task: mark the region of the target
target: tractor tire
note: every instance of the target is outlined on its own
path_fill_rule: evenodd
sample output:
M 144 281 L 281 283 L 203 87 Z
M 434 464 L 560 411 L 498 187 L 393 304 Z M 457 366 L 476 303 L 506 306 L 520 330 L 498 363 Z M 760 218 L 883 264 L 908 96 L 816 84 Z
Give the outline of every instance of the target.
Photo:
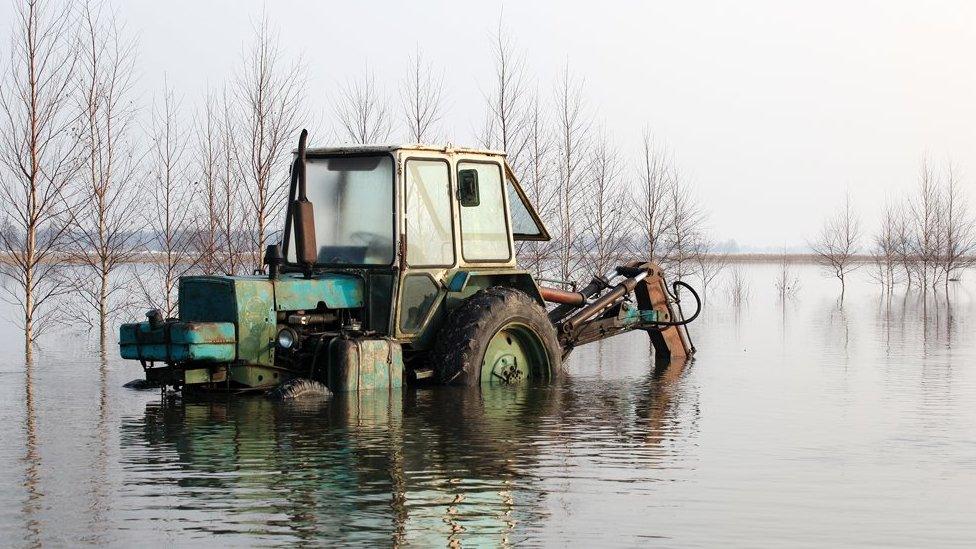
M 281 401 L 285 401 L 310 398 L 318 398 L 322 399 L 330 397 L 332 393 L 325 385 L 317 381 L 301 378 L 293 378 L 280 384 L 267 393 L 267 397 L 272 400 Z
M 429 359 L 440 383 L 473 386 L 491 384 L 510 384 L 527 378 L 539 380 L 552 380 L 560 375 L 562 350 L 554 327 L 543 308 L 525 293 L 511 288 L 497 286 L 481 290 L 468 299 L 451 313 L 439 333 Z

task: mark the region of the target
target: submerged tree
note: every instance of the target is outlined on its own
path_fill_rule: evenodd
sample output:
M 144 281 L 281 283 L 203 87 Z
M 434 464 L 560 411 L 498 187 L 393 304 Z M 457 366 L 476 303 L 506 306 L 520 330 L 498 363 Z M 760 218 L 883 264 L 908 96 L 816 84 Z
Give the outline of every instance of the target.
M 550 219 L 552 213 L 556 210 L 555 203 L 559 195 L 559 190 L 554 180 L 553 147 L 549 124 L 540 106 L 539 97 L 535 96 L 531 101 L 528 113 L 526 159 L 520 183 L 529 200 L 543 221 Z M 520 265 L 524 268 L 534 270 L 538 277 L 548 268 L 547 261 L 552 253 L 552 242 L 521 241 L 516 243 Z
M 644 128 L 641 154 L 636 187 L 632 192 L 630 209 L 635 236 L 629 240 L 630 249 L 638 258 L 648 261 L 657 261 L 669 255 L 665 239 L 666 229 L 671 223 L 668 200 L 671 196 L 670 189 L 674 180 L 673 167 L 667 152 L 655 144 L 649 129 Z
M 291 145 L 297 134 L 305 85 L 305 69 L 300 60 L 287 65 L 283 58 L 278 38 L 271 30 L 266 18 L 257 26 L 254 41 L 244 60 L 244 72 L 236 83 L 237 114 L 239 118 L 236 160 L 239 174 L 244 178 L 244 192 L 250 211 L 252 241 L 250 245 L 253 267 L 259 267 L 269 234 L 268 221 L 278 214 L 286 198 L 286 168 Z
M 124 38 L 113 16 L 106 16 L 97 8 L 87 4 L 83 7 L 78 47 L 77 99 L 80 115 L 77 126 L 82 163 L 78 176 L 80 201 L 70 210 L 73 223 L 73 258 L 81 267 L 73 271 L 74 294 L 77 299 L 72 317 L 97 328 L 102 346 L 106 344 L 111 317 L 125 310 L 130 298 L 130 282 L 121 268 L 137 256 L 141 242 L 137 219 L 142 198 L 137 159 L 133 144 L 133 125 L 136 112 L 132 99 L 135 61 L 133 43 Z
M 938 261 L 946 292 L 950 281 L 956 278 L 960 271 L 974 264 L 976 248 L 976 223 L 969 213 L 968 204 L 962 192 L 954 169 L 951 163 L 947 163 L 941 211 L 939 218 L 939 236 L 938 240 L 941 244 Z
M 580 253 L 588 271 L 597 274 L 603 274 L 619 264 L 622 255 L 625 229 L 625 216 L 623 210 L 624 196 L 620 189 L 621 162 L 614 146 L 605 135 L 601 134 L 590 152 L 589 172 L 584 189 L 584 193 L 587 203 L 583 213 L 584 224 L 578 244 Z
M 52 303 L 71 289 L 64 275 L 65 266 L 61 258 L 70 237 L 68 211 L 72 205 L 71 183 L 78 166 L 77 142 L 71 129 L 77 121 L 77 111 L 72 104 L 72 87 L 77 55 L 70 39 L 72 5 L 36 0 L 17 4 L 9 67 L 4 73 L 0 93 L 0 159 L 3 169 L 0 197 L 3 219 L 0 240 L 8 255 L 1 268 L 6 281 L 3 287 L 7 300 L 18 308 L 24 335 L 25 355 L 30 360 L 35 340 L 55 313 Z
M 890 295 L 898 278 L 898 267 L 901 261 L 899 250 L 899 215 L 897 209 L 890 204 L 886 204 L 883 209 L 879 231 L 874 237 L 874 241 L 872 253 L 873 265 L 871 275 L 874 280 L 881 285 L 883 291 Z
M 145 299 L 149 305 L 160 310 L 165 317 L 172 317 L 176 310 L 176 290 L 179 278 L 193 271 L 198 259 L 195 250 L 193 203 L 196 197 L 189 180 L 186 154 L 189 143 L 187 131 L 179 122 L 179 103 L 171 89 L 165 86 L 161 101 L 153 108 L 152 125 L 152 140 L 149 159 L 150 182 L 149 207 L 146 212 L 146 221 L 152 232 L 149 250 L 151 255 L 149 268 L 154 276 L 136 277 Z
M 559 278 L 566 281 L 572 280 L 581 261 L 576 251 L 580 216 L 585 209 L 584 183 L 588 168 L 590 144 L 590 120 L 584 107 L 581 82 L 572 75 L 567 63 L 557 84 L 555 98 L 556 116 L 554 133 L 556 137 L 555 155 L 559 194 L 557 202 L 559 230 L 556 242 Z
M 817 240 L 810 244 L 820 264 L 839 280 L 841 285 L 841 301 L 843 301 L 846 289 L 846 276 L 860 266 L 856 257 L 859 248 L 860 236 L 860 222 L 852 207 L 849 192 L 845 197 L 844 208 L 826 221 Z

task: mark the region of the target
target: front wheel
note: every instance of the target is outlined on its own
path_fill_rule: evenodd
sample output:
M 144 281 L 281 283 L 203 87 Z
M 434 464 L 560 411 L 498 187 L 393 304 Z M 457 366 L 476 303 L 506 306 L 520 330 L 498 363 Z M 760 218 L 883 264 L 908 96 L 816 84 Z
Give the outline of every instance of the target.
M 431 356 L 432 364 L 441 382 L 472 386 L 481 384 L 492 385 L 506 385 L 528 380 L 546 380 L 556 378 L 560 372 L 562 351 L 557 339 L 555 329 L 542 307 L 523 292 L 505 287 L 492 287 L 480 291 L 468 299 L 452 313 L 441 330 Z

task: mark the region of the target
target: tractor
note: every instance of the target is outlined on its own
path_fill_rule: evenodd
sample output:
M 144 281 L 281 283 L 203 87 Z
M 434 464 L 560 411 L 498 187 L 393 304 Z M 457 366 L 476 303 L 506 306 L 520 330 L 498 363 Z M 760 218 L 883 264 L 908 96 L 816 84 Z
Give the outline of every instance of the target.
M 680 280 L 668 287 L 658 265 L 633 260 L 606 274 L 597 273 L 582 289 L 564 281 L 541 280 L 517 265 L 515 247 L 518 241 L 548 241 L 549 233 L 508 164 L 504 152 L 425 145 L 306 147 L 307 132 L 303 130 L 293 160 L 281 241 L 266 247 L 263 269 L 250 276 L 184 276 L 178 283 L 178 318 L 165 318 L 159 310 L 148 311 L 146 320 L 120 326 L 120 355 L 141 362 L 146 383 L 186 391 L 265 392 L 280 387 L 319 384 L 334 392 L 400 387 L 405 383 L 497 385 L 558 378 L 564 360 L 575 347 L 633 330 L 647 331 L 658 361 L 694 353 L 685 326 L 699 314 L 702 305 L 693 288 Z M 696 301 L 696 312 L 685 319 L 677 296 L 683 287 Z

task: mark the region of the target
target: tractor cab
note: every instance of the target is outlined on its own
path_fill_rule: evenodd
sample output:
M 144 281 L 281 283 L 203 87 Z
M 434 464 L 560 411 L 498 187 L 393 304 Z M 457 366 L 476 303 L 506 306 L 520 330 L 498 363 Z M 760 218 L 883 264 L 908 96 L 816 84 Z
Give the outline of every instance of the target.
M 548 232 L 508 167 L 503 152 L 419 145 L 374 145 L 370 146 L 307 148 L 303 165 L 296 160 L 295 169 L 304 169 L 305 199 L 301 195 L 301 177 L 292 193 L 281 248 L 281 273 L 313 279 L 331 273 L 351 273 L 363 279 L 367 306 L 362 321 L 367 330 L 402 341 L 410 351 L 425 349 L 446 312 L 445 300 L 461 299 L 503 278 L 542 301 L 529 273 L 517 270 L 514 240 L 549 240 Z M 312 205 L 311 225 L 298 213 L 304 200 Z M 295 245 L 302 237 L 295 229 L 315 235 Z

